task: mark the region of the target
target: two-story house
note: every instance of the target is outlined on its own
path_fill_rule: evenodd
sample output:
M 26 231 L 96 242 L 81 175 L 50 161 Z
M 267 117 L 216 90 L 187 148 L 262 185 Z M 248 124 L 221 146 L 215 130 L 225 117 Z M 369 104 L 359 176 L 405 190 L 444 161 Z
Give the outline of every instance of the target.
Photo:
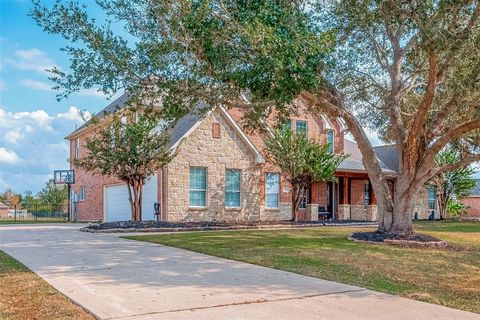
M 237 222 L 287 220 L 291 219 L 291 187 L 283 178 L 279 170 L 264 160 L 264 135 L 259 132 L 246 132 L 241 127 L 242 111 L 237 109 L 226 110 L 218 107 L 203 115 L 192 112 L 181 119 L 170 129 L 171 135 L 170 147 L 176 150 L 175 159 L 147 181 L 143 191 L 143 220 L 186 221 L 224 221 Z M 351 155 L 339 165 L 336 175 L 338 182 L 316 182 L 311 185 L 299 208 L 299 215 L 302 220 L 318 220 L 318 212 L 327 214 L 329 218 L 341 220 L 376 220 L 376 199 L 363 164 L 361 155 L 355 143 L 345 138 L 345 129 L 340 121 L 324 116 L 316 116 L 299 103 L 297 115 L 291 117 L 289 124 L 292 130 L 303 133 L 321 143 L 328 143 L 332 152 Z M 86 153 L 85 142 L 93 133 L 96 127 L 85 124 L 66 137 L 70 142 L 71 169 L 75 170 L 76 182 L 72 185 L 74 218 L 81 221 L 117 221 L 130 219 L 130 209 L 126 185 L 114 178 L 96 175 L 75 167 L 74 161 Z M 128 97 L 125 93 L 100 112 L 98 116 L 123 108 Z M 380 161 L 383 170 L 392 180 L 392 188 L 395 171 Z M 159 203 L 159 214 L 155 216 L 154 203 Z

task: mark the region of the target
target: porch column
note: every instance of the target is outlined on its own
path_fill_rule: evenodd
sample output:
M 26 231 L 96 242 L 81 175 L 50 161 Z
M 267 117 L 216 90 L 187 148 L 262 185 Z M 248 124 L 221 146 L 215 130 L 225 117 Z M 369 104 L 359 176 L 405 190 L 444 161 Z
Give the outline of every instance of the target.
M 349 192 L 350 194 L 349 185 L 349 179 L 347 174 L 346 174 L 342 177 L 343 181 L 343 192 L 342 205 L 338 205 L 338 219 L 343 220 L 347 220 L 351 219 L 350 207 L 349 200 Z

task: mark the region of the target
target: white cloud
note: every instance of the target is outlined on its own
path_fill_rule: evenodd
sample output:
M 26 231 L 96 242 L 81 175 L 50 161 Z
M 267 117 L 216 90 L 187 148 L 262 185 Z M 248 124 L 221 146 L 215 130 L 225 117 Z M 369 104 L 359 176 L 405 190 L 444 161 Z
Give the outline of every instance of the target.
M 45 74 L 45 73 L 49 73 L 46 70 L 54 69 L 52 68 L 56 66 L 53 60 L 49 58 L 47 53 L 37 48 L 33 48 L 28 50 L 19 50 L 15 51 L 15 59 L 12 63 L 13 66 L 19 69 L 33 71 Z
M 97 89 L 93 88 L 89 88 L 91 89 L 85 89 L 81 90 L 77 93 L 75 93 L 79 96 L 95 97 L 100 98 L 106 98 L 109 96 L 107 95 Z
M 68 110 L 67 112 L 57 114 L 56 118 L 59 119 L 65 119 L 73 121 L 79 122 L 83 121 L 82 114 L 85 119 L 86 120 L 90 119 L 91 115 L 88 111 L 83 112 L 77 108 L 73 106 L 71 106 Z
M 376 133 L 365 128 L 364 129 L 366 134 L 372 145 L 373 146 L 378 146 L 386 144 L 379 138 L 380 137 Z M 352 141 L 356 141 L 351 133 L 348 133 L 345 137 L 350 140 Z
M 6 163 L 9 164 L 14 164 L 20 161 L 20 159 L 16 153 L 15 151 L 9 150 L 3 147 L 0 147 L 0 162 Z
M 32 79 L 24 79 L 20 81 L 22 85 L 26 86 L 26 87 L 43 91 L 53 92 L 52 86 L 49 83 Z
M 16 129 L 14 130 L 8 131 L 4 136 L 4 140 L 9 143 L 11 144 L 15 144 L 25 136 L 20 132 L 20 129 Z
M 66 169 L 70 166 L 67 161 L 69 146 L 64 137 L 75 129 L 75 127 L 83 123 L 79 113 L 79 109 L 73 106 L 63 112 L 55 114 L 50 114 L 41 109 L 29 112 L 11 112 L 0 106 L 0 188 L 10 187 L 19 192 L 30 190 L 36 193 L 42 187 L 48 177 L 50 177 L 55 169 Z

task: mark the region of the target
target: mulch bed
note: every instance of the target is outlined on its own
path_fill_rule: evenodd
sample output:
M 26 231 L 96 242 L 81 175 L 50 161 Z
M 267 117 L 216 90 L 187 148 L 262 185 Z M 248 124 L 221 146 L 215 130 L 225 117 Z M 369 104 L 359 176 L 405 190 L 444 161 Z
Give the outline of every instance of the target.
M 348 237 L 348 239 L 358 242 L 382 243 L 392 245 L 396 245 L 404 247 L 418 247 L 441 248 L 447 246 L 447 242 L 432 236 L 431 235 L 415 233 L 409 236 L 405 237 L 401 235 L 393 233 L 371 232 L 357 232 Z
M 314 221 L 302 222 L 280 221 L 242 222 L 235 223 L 235 222 L 228 223 L 224 222 L 176 222 L 154 221 L 122 221 L 120 222 L 115 222 L 91 224 L 85 227 L 80 229 L 81 231 L 98 233 L 117 232 L 165 232 L 188 231 L 223 230 L 250 229 L 276 228 L 295 227 L 301 228 L 307 227 L 350 225 L 373 226 L 377 224 L 373 222 L 357 221 Z

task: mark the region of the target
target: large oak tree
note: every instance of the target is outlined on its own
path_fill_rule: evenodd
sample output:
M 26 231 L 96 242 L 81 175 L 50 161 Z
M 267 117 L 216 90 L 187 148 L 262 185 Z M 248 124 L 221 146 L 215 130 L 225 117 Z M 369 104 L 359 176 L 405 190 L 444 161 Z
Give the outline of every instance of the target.
M 53 79 L 66 95 L 86 87 L 97 86 L 107 94 L 126 89 L 147 101 L 162 95 L 165 109 L 170 113 L 184 112 L 200 99 L 210 103 L 246 108 L 246 124 L 251 124 L 269 114 L 275 105 L 281 118 L 295 111 L 295 100 L 302 99 L 315 112 L 326 112 L 343 120 L 357 141 L 377 199 L 380 218 L 379 230 L 408 234 L 412 233 L 411 215 L 415 194 L 430 179 L 437 174 L 462 167 L 480 159 L 479 148 L 480 113 L 479 102 L 480 38 L 478 1 L 379 1 L 369 0 L 317 1 L 147 0 L 132 1 L 116 0 L 98 0 L 99 4 L 111 19 L 124 26 L 125 34 L 115 34 L 110 24 L 99 25 L 87 15 L 85 9 L 73 3 L 63 5 L 59 3 L 47 8 L 37 3 L 31 14 L 47 32 L 60 34 L 74 44 L 64 49 L 72 56 L 71 73 L 53 70 Z M 384 138 L 397 144 L 399 167 L 394 195 L 390 194 L 387 183 L 364 129 L 365 124 L 379 130 Z M 457 162 L 446 165 L 435 164 L 435 156 L 449 143 L 455 144 L 463 157 Z

